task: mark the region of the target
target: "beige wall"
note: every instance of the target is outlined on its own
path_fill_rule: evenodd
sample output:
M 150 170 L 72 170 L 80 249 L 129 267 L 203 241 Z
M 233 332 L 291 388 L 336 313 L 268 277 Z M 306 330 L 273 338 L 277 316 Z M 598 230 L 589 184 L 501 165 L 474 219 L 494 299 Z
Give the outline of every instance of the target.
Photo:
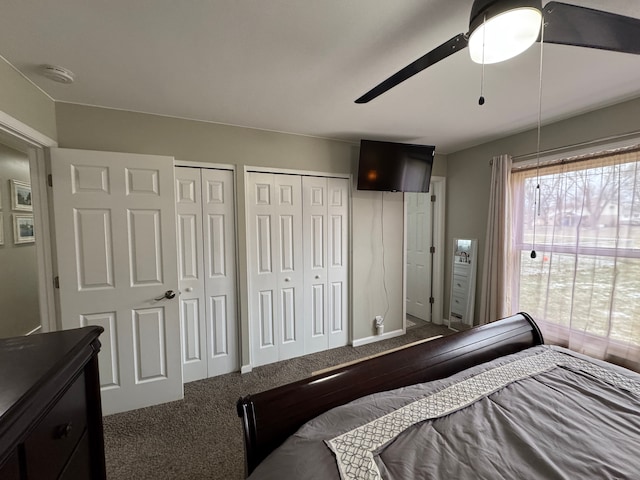
M 57 139 L 54 101 L 22 76 L 11 66 L 4 59 L 0 58 L 0 111 L 18 120 L 54 140 Z
M 60 102 L 56 103 L 56 113 L 59 147 L 107 151 L 170 155 L 182 160 L 244 165 L 313 170 L 350 174 L 351 144 L 309 137 L 202 122 L 102 108 L 90 107 Z
M 345 174 L 356 173 L 358 145 L 344 142 L 144 114 L 63 103 L 57 103 L 56 110 L 59 147 L 138 153 L 171 155 L 180 160 L 232 164 L 237 168 L 238 227 L 240 294 L 243 364 L 248 364 L 248 316 L 242 306 L 247 305 L 247 266 L 246 253 L 242 247 L 246 241 L 246 227 L 244 211 L 244 186 L 242 176 L 244 166 L 257 166 Z M 385 324 L 386 332 L 402 328 L 402 278 L 403 212 L 402 193 L 384 193 L 384 216 L 385 282 L 383 282 L 382 239 L 380 232 L 380 220 L 382 192 L 357 192 L 354 186 L 352 208 L 353 221 L 352 236 L 352 292 L 353 339 L 360 339 L 373 335 L 373 320 L 376 314 L 383 315 L 387 307 L 383 287 L 386 282 L 389 301 L 389 311 Z M 446 171 L 446 158 L 438 155 L 434 167 L 434 175 L 444 175 Z
M 34 244 L 14 244 L 13 225 L 13 214 L 26 212 L 15 212 L 11 210 L 10 191 L 10 178 L 30 183 L 29 159 L 26 155 L 0 144 L 0 213 L 3 217 L 3 221 L 0 225 L 4 234 L 4 245 L 0 245 L 0 338 L 23 335 L 31 331 L 40 325 L 36 252 Z
M 354 189 L 352 193 L 352 205 L 353 209 L 352 230 L 354 238 L 352 259 L 353 269 L 353 329 L 354 339 L 366 338 L 375 334 L 374 319 L 376 315 L 384 316 L 385 333 L 403 328 L 402 316 L 403 232 L 403 193 L 360 191 Z
M 475 319 L 477 323 L 480 304 L 481 284 L 483 265 L 491 172 L 489 162 L 492 157 L 502 154 L 517 156 L 535 153 L 537 140 L 537 132 L 535 129 L 448 155 L 447 160 L 447 195 L 446 258 L 451 259 L 453 238 L 478 238 L 479 255 L 475 311 Z M 581 115 L 543 127 L 541 133 L 541 150 L 552 149 L 627 133 L 640 131 L 640 98 Z M 445 272 L 445 312 L 449 312 L 449 301 L 451 270 L 451 263 L 447 260 Z

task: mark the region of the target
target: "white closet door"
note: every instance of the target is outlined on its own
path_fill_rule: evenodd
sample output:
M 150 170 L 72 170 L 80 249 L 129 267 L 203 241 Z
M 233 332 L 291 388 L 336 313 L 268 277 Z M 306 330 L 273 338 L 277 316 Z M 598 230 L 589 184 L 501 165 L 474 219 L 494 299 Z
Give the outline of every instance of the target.
M 332 348 L 347 345 L 349 338 L 348 313 L 348 230 L 349 208 L 349 179 L 327 178 L 328 199 L 327 218 L 327 259 L 328 323 L 329 341 L 328 348 Z
M 167 157 L 53 148 L 51 154 L 56 244 L 60 284 L 60 310 L 63 328 L 75 328 L 88 325 L 100 325 L 106 329 L 100 338 L 102 345 L 99 360 L 103 413 L 110 414 L 180 399 L 184 395 L 180 348 L 179 302 L 176 296 L 178 288 L 173 157 Z
M 184 381 L 187 382 L 207 378 L 207 339 L 205 317 L 203 253 L 202 206 L 201 195 L 201 176 L 199 168 L 177 167 L 175 171 L 176 181 L 176 198 L 178 241 L 178 267 L 180 291 L 180 321 L 182 333 L 182 357 Z
M 303 318 L 303 299 L 302 234 L 301 177 L 293 175 L 279 175 L 259 173 L 248 173 L 246 200 L 248 215 L 250 298 L 250 321 L 252 328 L 252 364 L 258 366 L 304 354 Z
M 234 178 L 232 171 L 224 170 L 202 169 L 202 213 L 204 236 L 205 307 L 206 317 L 208 372 L 209 377 L 239 370 L 236 292 Z
M 430 193 L 406 193 L 407 211 L 406 283 L 406 313 L 427 321 L 431 321 L 430 314 L 431 310 L 429 301 L 431 289 L 431 256 L 430 252 L 431 240 L 431 210 Z
M 176 167 L 176 190 L 180 287 L 181 291 L 180 310 L 183 339 L 182 348 L 184 379 L 188 382 L 238 370 L 238 337 L 236 305 L 235 226 L 233 171 L 184 167 Z
M 301 177 L 294 175 L 274 175 L 276 199 L 276 246 L 278 250 L 277 277 L 277 286 L 278 304 L 277 313 L 280 347 L 280 360 L 296 357 L 304 354 L 304 319 L 303 286 L 302 213 L 302 194 Z
M 328 234 L 327 217 L 327 178 L 306 176 L 302 178 L 303 202 L 304 289 L 305 335 L 305 354 L 326 350 L 329 344 L 328 339 L 328 322 L 327 245 Z
M 249 250 L 248 254 L 250 287 L 249 296 L 250 322 L 252 329 L 251 341 L 252 345 L 252 365 L 257 366 L 279 361 L 278 335 L 276 317 L 277 293 L 277 272 L 276 265 L 279 261 L 275 228 L 275 188 L 273 174 L 249 173 L 246 194 L 246 203 L 247 209 Z

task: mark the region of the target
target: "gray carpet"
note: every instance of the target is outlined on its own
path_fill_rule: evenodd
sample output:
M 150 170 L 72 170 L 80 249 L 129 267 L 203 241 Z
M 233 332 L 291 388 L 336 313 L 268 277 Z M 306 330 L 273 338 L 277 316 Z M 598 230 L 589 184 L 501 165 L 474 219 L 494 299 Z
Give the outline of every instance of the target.
M 406 335 L 355 348 L 348 346 L 256 368 L 249 374 L 234 373 L 185 384 L 185 400 L 104 417 L 104 425 L 107 473 L 109 480 L 142 480 L 217 479 L 231 480 L 244 478 L 244 463 L 241 424 L 236 412 L 235 403 L 239 397 L 258 392 L 310 376 L 311 372 L 367 356 L 435 335 L 453 333 L 443 326 L 429 324 L 409 330 Z

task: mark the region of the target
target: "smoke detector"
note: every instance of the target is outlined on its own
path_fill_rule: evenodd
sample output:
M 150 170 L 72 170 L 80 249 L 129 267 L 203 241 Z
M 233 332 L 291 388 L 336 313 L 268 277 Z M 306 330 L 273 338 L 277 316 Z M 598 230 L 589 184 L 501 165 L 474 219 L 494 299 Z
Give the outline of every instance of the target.
M 75 78 L 75 74 L 69 70 L 63 67 L 54 65 L 40 65 L 40 73 L 51 80 L 56 82 L 66 84 L 72 84 Z

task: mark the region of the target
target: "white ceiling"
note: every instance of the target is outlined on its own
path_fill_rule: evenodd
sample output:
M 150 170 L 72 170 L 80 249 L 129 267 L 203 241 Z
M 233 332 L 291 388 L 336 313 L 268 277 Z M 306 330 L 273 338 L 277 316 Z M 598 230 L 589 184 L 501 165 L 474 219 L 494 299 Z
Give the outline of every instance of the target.
M 466 49 L 417 75 L 366 105 L 356 105 L 355 99 L 399 69 L 460 32 L 466 32 L 472 0 L 179 0 L 3 0 L 0 10 L 0 54 L 55 100 L 352 141 L 367 138 L 435 144 L 439 153 L 449 153 L 536 126 L 538 110 L 539 44 L 514 60 L 486 67 L 484 107 L 478 106 L 481 67 L 471 62 Z M 542 117 L 545 123 L 640 96 L 640 56 L 545 44 Z M 572 0 L 576 4 L 640 18 L 640 2 L 625 0 Z M 60 64 L 77 74 L 73 85 L 59 85 L 38 74 L 38 64 Z

